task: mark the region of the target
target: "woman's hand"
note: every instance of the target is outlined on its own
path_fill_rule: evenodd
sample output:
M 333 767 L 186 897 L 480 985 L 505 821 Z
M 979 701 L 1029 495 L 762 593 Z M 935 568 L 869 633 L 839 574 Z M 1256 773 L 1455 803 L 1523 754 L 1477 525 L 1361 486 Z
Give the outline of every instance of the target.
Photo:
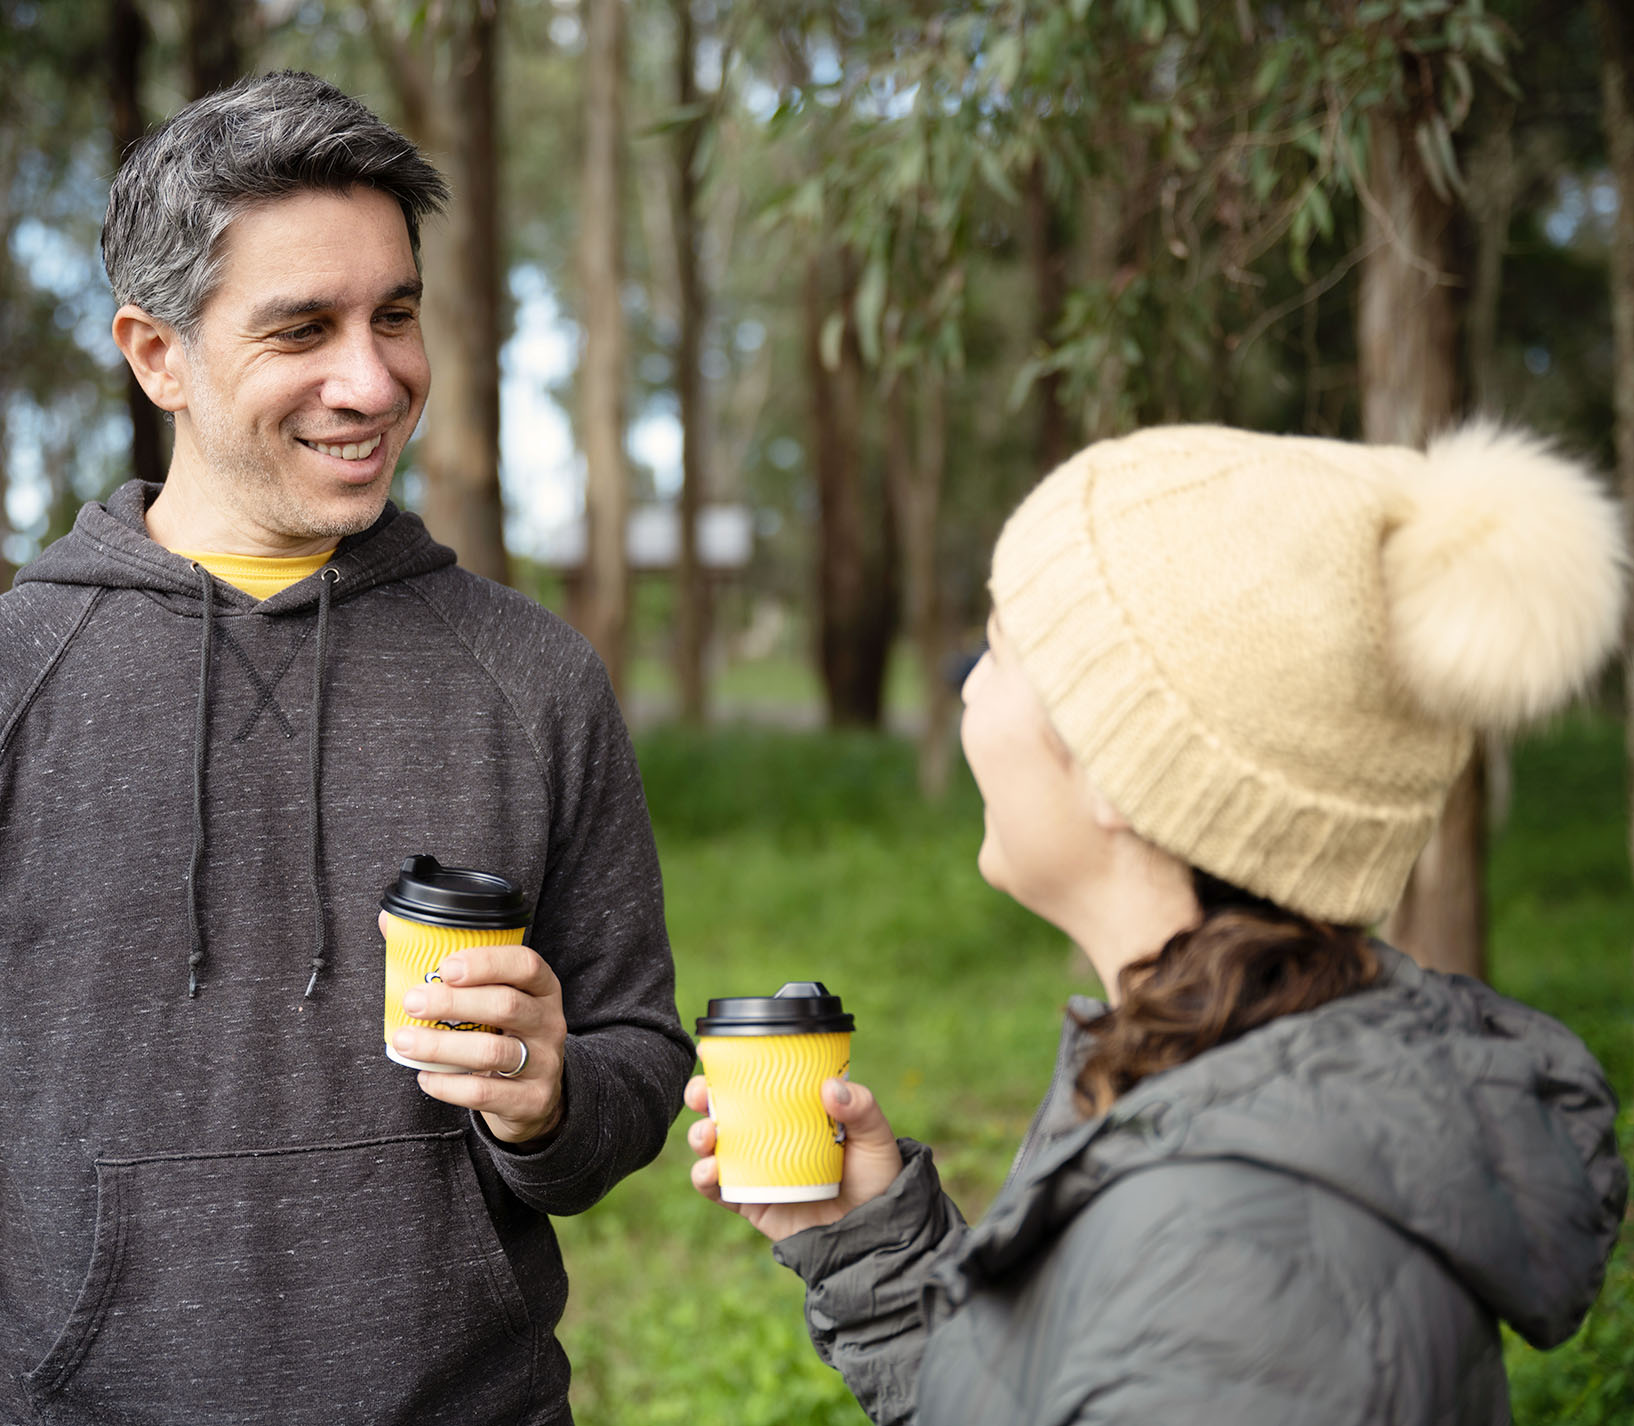
M 833 1077 L 820 1086 L 824 1111 L 847 1130 L 840 1190 L 837 1198 L 813 1202 L 763 1205 L 722 1203 L 774 1242 L 807 1228 L 833 1223 L 854 1208 L 884 1193 L 902 1170 L 902 1158 L 891 1129 L 866 1086 Z M 706 1117 L 693 1124 L 687 1133 L 688 1144 L 700 1159 L 691 1167 L 691 1179 L 696 1190 L 720 1203 L 717 1163 L 714 1154 L 716 1135 L 714 1121 Z M 684 1095 L 687 1106 L 700 1113 L 707 1113 L 706 1079 L 701 1075 L 691 1078 Z

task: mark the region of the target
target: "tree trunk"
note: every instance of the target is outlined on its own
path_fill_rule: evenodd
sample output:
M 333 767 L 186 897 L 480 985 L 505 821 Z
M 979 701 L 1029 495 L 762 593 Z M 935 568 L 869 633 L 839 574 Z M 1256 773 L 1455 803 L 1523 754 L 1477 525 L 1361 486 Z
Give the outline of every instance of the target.
M 1459 314 L 1453 298 L 1454 210 L 1432 187 L 1415 152 L 1412 116 L 1380 113 L 1373 120 L 1366 203 L 1366 256 L 1361 269 L 1358 346 L 1363 433 L 1368 442 L 1422 447 L 1428 438 L 1455 419 L 1460 405 Z M 1414 869 L 1401 900 L 1387 923 L 1386 935 L 1419 962 L 1434 969 L 1484 976 L 1486 939 L 1484 765 L 1480 746 L 1452 788 L 1445 814 Z
M 1453 422 L 1460 408 L 1457 319 L 1452 293 L 1452 208 L 1429 186 L 1413 146 L 1410 121 L 1375 115 L 1371 148 L 1365 242 L 1370 250 L 1361 268 L 1358 354 L 1364 439 L 1370 442 L 1423 447 L 1429 437 Z
M 622 92 L 624 69 L 624 0 L 583 0 L 586 45 L 584 58 L 585 116 L 579 256 L 583 301 L 583 341 L 580 377 L 581 435 L 587 466 L 586 505 L 588 538 L 582 606 L 582 629 L 603 659 L 616 689 L 622 686 L 629 610 L 629 579 L 626 545 L 629 493 L 624 441 L 626 335 L 621 296 L 622 185 L 623 181 Z
M 1629 14 L 1624 0 L 1597 0 L 1596 12 L 1602 44 L 1602 81 L 1603 121 L 1609 158 L 1619 197 L 1616 231 L 1610 246 L 1611 301 L 1616 350 L 1613 383 L 1618 481 L 1630 543 L 1634 547 L 1634 17 Z M 1634 608 L 1631 604 L 1625 629 L 1624 670 L 1626 741 L 1629 752 L 1629 798 L 1634 807 Z M 1631 817 L 1629 855 L 1634 868 L 1634 821 Z
M 1064 308 L 1068 244 L 1063 216 L 1048 191 L 1042 160 L 1035 158 L 1029 171 L 1026 195 L 1026 223 L 1028 255 L 1032 270 L 1035 302 L 1035 343 L 1041 352 L 1052 349 Z M 1056 370 L 1041 376 L 1035 387 L 1039 406 L 1034 462 L 1040 475 L 1053 470 L 1073 452 L 1074 444 L 1064 400 L 1064 375 Z
M 136 0 L 111 0 L 108 31 L 108 74 L 114 163 L 116 167 L 127 149 L 145 130 L 140 107 L 140 72 L 149 32 Z M 127 365 L 124 375 L 127 408 L 131 424 L 131 475 L 154 484 L 164 479 L 167 463 L 162 419 Z
M 6 394 L 4 384 L 0 382 L 0 594 L 10 589 L 17 567 L 5 556 L 6 544 L 13 531 L 6 509 L 4 496 L 9 488 L 10 475 L 7 458 L 9 444 L 7 439 L 6 404 L 3 399 Z M 0 298 L 5 295 L 6 284 L 4 274 L 0 272 Z M 9 255 L 0 253 L 0 263 L 9 262 Z
M 831 368 L 823 353 L 823 329 L 831 310 L 848 310 L 852 281 L 842 272 L 843 303 L 829 302 L 822 253 L 808 259 L 803 293 L 807 377 L 811 396 L 812 446 L 819 507 L 819 533 L 817 557 L 818 657 L 830 726 L 878 726 L 882 715 L 885 666 L 891 625 L 888 588 L 889 552 L 882 567 L 869 557 L 862 468 L 861 397 L 861 357 L 848 321 Z
M 243 0 L 186 0 L 185 53 L 189 95 L 195 100 L 237 80 L 243 72 L 243 50 L 240 28 L 243 18 Z
M 675 576 L 675 665 L 682 720 L 700 724 L 706 717 L 707 686 L 705 660 L 709 628 L 708 592 L 699 560 L 697 526 L 708 471 L 709 425 L 700 355 L 707 319 L 707 301 L 702 282 L 698 251 L 698 157 L 703 118 L 690 115 L 675 134 L 674 244 L 678 311 L 676 377 L 682 434 L 682 480 L 679 503 L 680 538 Z M 697 104 L 695 37 L 690 0 L 675 0 L 677 96 L 683 112 Z
M 1514 106 L 1506 103 L 1476 144 L 1469 166 L 1468 203 L 1474 231 L 1474 252 L 1466 322 L 1466 346 L 1470 404 L 1476 410 L 1487 410 L 1497 397 L 1496 363 L 1504 262 L 1518 185 L 1513 139 Z
M 502 249 L 499 234 L 499 165 L 495 131 L 498 0 L 477 0 L 448 8 L 429 120 L 433 141 L 446 170 L 453 196 L 445 219 L 428 223 L 422 240 L 427 277 L 424 316 L 427 345 L 433 356 L 434 379 L 428 403 L 420 455 L 426 477 L 422 516 L 433 536 L 454 548 L 463 567 L 500 582 L 509 582 L 509 567 L 503 537 L 503 503 L 500 485 L 500 381 Z
M 379 0 L 367 0 L 378 52 L 389 74 L 409 131 L 443 170 L 452 190 L 448 211 L 421 228 L 422 267 L 426 275 L 422 320 L 434 378 L 427 404 L 418 454 L 426 481 L 421 513 L 432 535 L 455 550 L 463 567 L 500 582 L 509 582 L 500 482 L 499 352 L 503 342 L 501 285 L 504 267 L 499 231 L 499 163 L 495 130 L 498 0 L 467 0 L 441 8 L 424 45 L 409 46 L 398 31 L 395 12 Z
M 1507 101 L 1493 106 L 1496 111 L 1475 144 L 1468 166 L 1467 205 L 1474 237 L 1464 342 L 1470 409 L 1489 412 L 1498 398 L 1497 358 L 1503 269 L 1519 183 L 1514 144 L 1515 106 Z M 1503 734 L 1495 732 L 1484 735 L 1477 756 L 1483 758 L 1488 833 L 1503 828 L 1510 810 L 1513 783 L 1509 741 Z
M 1085 402 L 1080 436 L 1089 443 L 1126 433 L 1129 423 L 1124 406 L 1128 373 L 1123 351 L 1123 334 L 1114 314 L 1117 294 L 1133 259 L 1125 234 L 1125 194 L 1109 177 L 1101 176 L 1086 184 L 1081 196 L 1081 229 L 1086 285 L 1104 290 L 1110 341 L 1095 373 L 1095 386 Z M 1140 173 L 1138 167 L 1126 171 Z
M 920 667 L 923 713 L 918 752 L 918 781 L 921 793 L 930 801 L 941 801 L 948 787 L 956 697 L 946 678 L 947 637 L 937 553 L 941 496 L 946 476 L 945 375 L 929 363 L 919 371 L 917 397 L 910 412 L 906 389 L 908 374 L 899 372 L 892 381 L 887 410 L 887 483 L 902 547 L 908 627 Z

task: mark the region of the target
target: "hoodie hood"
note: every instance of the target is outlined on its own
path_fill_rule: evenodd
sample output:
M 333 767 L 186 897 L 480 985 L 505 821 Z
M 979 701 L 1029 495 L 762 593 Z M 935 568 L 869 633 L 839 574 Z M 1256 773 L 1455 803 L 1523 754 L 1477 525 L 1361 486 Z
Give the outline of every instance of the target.
M 163 486 L 132 480 L 119 487 L 106 502 L 83 505 L 69 534 L 55 542 L 16 575 L 16 584 L 34 582 L 146 591 L 186 612 L 197 612 L 203 603 L 200 575 L 190 561 L 158 545 L 147 534 L 144 514 Z M 419 517 L 401 511 L 389 502 L 371 528 L 341 540 L 324 571 L 333 570 L 333 598 L 338 603 L 378 586 L 455 563 L 455 552 L 432 539 Z M 318 605 L 320 578 L 312 575 L 265 601 L 217 580 L 213 593 L 218 613 L 254 611 L 266 615 L 293 614 Z
M 1290 1015 L 1133 1088 L 1105 1117 L 1085 1122 L 1071 1108 L 1071 1081 L 1087 1047 L 1087 1034 L 1069 1020 L 1061 1066 L 1040 1118 L 1036 1143 L 961 1254 L 967 1275 L 994 1277 L 1037 1249 L 1095 1196 L 1125 1175 L 1164 1161 L 1238 1159 L 1297 1176 L 1350 1199 L 1437 1254 L 1476 1297 L 1535 1346 L 1552 1347 L 1576 1331 L 1599 1289 L 1626 1202 L 1628 1176 L 1615 1142 L 1616 1099 L 1587 1047 L 1556 1021 L 1466 978 L 1430 974 L 1390 947 L 1379 946 L 1381 977 L 1372 988 L 1306 1013 Z M 1088 1015 L 1106 1007 L 1081 1001 Z

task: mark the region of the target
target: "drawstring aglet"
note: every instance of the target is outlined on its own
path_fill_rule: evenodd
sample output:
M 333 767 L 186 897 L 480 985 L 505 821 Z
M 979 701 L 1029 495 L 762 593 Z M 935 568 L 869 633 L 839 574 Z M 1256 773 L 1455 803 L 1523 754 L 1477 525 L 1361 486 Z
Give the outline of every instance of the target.
M 314 989 L 322 967 L 320 965 L 314 967 L 303 997 L 304 998 L 312 998 Z

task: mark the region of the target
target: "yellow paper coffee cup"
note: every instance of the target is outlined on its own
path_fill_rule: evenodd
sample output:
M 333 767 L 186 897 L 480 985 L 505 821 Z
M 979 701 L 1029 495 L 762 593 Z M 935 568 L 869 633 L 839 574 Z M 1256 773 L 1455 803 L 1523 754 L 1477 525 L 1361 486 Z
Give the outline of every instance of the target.
M 819 981 L 787 983 L 775 996 L 711 999 L 707 1015 L 697 1020 L 698 1048 L 709 1092 L 710 1115 L 716 1126 L 716 1154 L 722 1200 L 736 1203 L 778 1203 L 822 1200 L 838 1196 L 843 1159 L 843 1130 L 828 1117 L 820 1101 L 822 1081 L 847 1074 L 853 1018 Z
M 521 943 L 527 926 L 522 890 L 504 877 L 467 868 L 442 866 L 434 856 L 418 855 L 405 859 L 397 878 L 387 889 L 380 903 L 386 914 L 384 1029 L 387 1057 L 410 1068 L 452 1073 L 469 1073 L 465 1067 L 411 1059 L 392 1046 L 393 1031 L 406 1026 L 497 1033 L 497 1027 L 473 1022 L 430 1021 L 409 1016 L 402 1009 L 402 997 L 409 988 L 438 980 L 438 967 L 450 953 L 471 946 Z

